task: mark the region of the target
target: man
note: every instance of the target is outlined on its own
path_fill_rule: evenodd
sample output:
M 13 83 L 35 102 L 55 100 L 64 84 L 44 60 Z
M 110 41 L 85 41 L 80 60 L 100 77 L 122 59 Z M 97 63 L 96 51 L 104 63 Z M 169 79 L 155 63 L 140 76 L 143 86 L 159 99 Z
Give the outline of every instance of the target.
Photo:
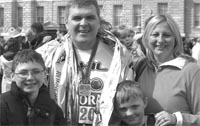
M 47 67 L 49 67 L 50 75 L 50 83 L 51 95 L 54 91 L 56 100 L 63 110 L 68 121 L 69 125 L 78 125 L 82 126 L 87 125 L 97 125 L 97 123 L 104 126 L 108 125 L 109 120 L 112 113 L 113 108 L 112 103 L 112 98 L 114 97 L 115 89 L 119 81 L 123 80 L 127 76 L 129 60 L 129 55 L 126 50 L 120 45 L 119 40 L 101 28 L 100 13 L 98 6 L 97 0 L 71 0 L 69 4 L 69 14 L 66 25 L 68 32 L 63 43 L 59 43 L 56 41 L 52 41 L 48 43 L 37 50 L 43 55 L 46 62 Z M 105 44 L 105 41 L 110 40 L 109 37 L 116 42 L 114 52 L 112 48 Z M 102 117 L 102 119 L 93 117 Z

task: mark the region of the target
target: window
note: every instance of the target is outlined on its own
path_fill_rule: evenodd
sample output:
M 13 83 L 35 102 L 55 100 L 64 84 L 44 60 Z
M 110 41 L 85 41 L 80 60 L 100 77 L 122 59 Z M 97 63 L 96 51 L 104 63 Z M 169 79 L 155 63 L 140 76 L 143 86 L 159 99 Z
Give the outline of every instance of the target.
M 23 8 L 22 7 L 18 7 L 17 12 L 17 26 L 22 27 L 23 25 Z
M 42 23 L 44 22 L 44 8 L 40 6 L 37 7 L 36 16 L 36 21 Z
M 136 26 L 141 26 L 141 5 L 133 5 L 133 24 L 134 28 Z
M 70 7 L 68 4 L 66 7 L 66 14 L 65 12 L 66 17 L 67 19 L 69 15 L 69 11 Z
M 58 9 L 58 24 L 62 27 L 66 26 L 65 25 L 65 13 L 66 15 L 65 10 L 66 10 L 65 6 L 59 6 Z
M 4 27 L 4 8 L 0 8 L 0 27 Z
M 194 26 L 196 27 L 200 27 L 200 3 L 196 3 L 198 4 L 194 4 Z
M 102 18 L 103 16 L 103 5 L 99 5 L 100 15 Z
M 168 9 L 168 3 L 158 3 L 158 14 L 163 14 L 167 13 Z
M 114 5 L 114 7 L 113 12 L 114 10 L 113 15 L 113 25 L 115 26 L 120 25 L 121 20 L 122 16 L 122 5 Z

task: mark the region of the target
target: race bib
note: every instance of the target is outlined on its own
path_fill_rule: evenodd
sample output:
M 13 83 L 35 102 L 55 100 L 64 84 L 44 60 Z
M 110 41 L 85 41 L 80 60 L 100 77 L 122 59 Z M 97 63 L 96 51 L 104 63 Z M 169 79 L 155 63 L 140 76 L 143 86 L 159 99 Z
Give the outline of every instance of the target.
M 100 96 L 100 92 L 99 94 L 97 93 L 98 94 L 94 93 L 89 94 L 91 95 L 86 96 L 80 95 L 79 98 L 79 123 L 90 124 L 92 124 L 94 113 L 95 108 L 96 106 L 96 102 L 98 98 L 99 100 Z
M 94 112 L 96 108 L 96 102 L 97 102 L 99 98 L 100 100 L 101 92 L 101 91 L 103 87 L 103 83 L 100 81 L 96 79 L 93 79 L 90 84 L 79 84 L 79 123 L 84 124 L 92 124 L 94 117 Z

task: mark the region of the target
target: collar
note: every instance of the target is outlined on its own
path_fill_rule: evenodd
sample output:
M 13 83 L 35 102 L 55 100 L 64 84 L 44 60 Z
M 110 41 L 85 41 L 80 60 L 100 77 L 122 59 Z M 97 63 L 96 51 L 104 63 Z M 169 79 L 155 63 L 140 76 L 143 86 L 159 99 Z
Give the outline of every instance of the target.
M 21 100 L 24 104 L 25 105 L 29 108 L 30 108 L 30 111 L 27 110 L 27 114 L 31 114 L 28 112 L 33 112 L 34 109 L 34 113 L 39 114 L 42 118 L 46 118 L 50 116 L 52 110 L 50 109 L 52 109 L 51 105 L 52 107 L 52 102 L 49 95 L 48 90 L 48 88 L 44 85 L 43 84 L 41 88 L 40 88 L 38 96 L 34 105 L 32 106 L 31 106 L 29 101 L 27 97 L 26 98 L 26 93 L 25 93 L 17 86 L 15 82 L 12 82 L 11 89 L 11 93 L 16 96 L 17 96 L 19 100 Z
M 38 103 L 35 103 L 36 106 L 42 104 L 48 106 L 49 106 L 50 103 L 48 98 L 50 98 L 48 91 L 48 88 L 43 84 L 39 90 L 39 92 L 36 102 Z M 21 99 L 25 99 L 23 98 L 27 99 L 27 95 L 26 97 L 27 94 L 20 89 L 17 85 L 16 82 L 12 82 L 11 87 L 11 93 L 16 96 L 20 98 Z M 45 101 L 43 100 L 46 99 Z
M 1 55 L 0 58 L 0 60 L 4 63 L 11 63 L 12 61 L 13 60 L 8 60 L 3 56 L 5 55 Z
M 161 64 L 160 66 L 159 64 L 159 67 L 166 66 L 171 66 L 176 67 L 180 69 L 183 69 L 187 62 L 187 60 L 181 57 L 178 57 L 174 59 Z

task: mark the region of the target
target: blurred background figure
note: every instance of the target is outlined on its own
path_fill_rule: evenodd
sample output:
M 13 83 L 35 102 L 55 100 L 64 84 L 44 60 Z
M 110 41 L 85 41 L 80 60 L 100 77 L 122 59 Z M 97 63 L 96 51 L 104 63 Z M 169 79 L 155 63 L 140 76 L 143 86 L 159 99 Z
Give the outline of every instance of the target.
M 57 36 L 56 39 L 59 43 L 63 42 L 64 38 L 63 38 L 66 33 L 67 35 L 67 31 L 68 32 L 66 28 L 59 28 L 56 33 Z
M 184 53 L 191 56 L 192 54 L 192 49 L 193 45 L 191 40 L 187 38 L 182 38 L 183 44 Z
M 34 22 L 31 26 L 30 32 L 29 30 L 27 35 L 28 37 L 29 42 L 30 40 L 31 47 L 32 49 L 36 49 L 45 43 L 51 40 L 53 38 L 49 35 L 48 34 L 44 29 L 43 26 L 40 22 Z
M 5 42 L 4 37 L 0 35 L 0 55 L 4 54 L 3 53 L 4 47 L 3 49 Z
M 101 27 L 105 30 L 111 31 L 113 27 L 112 26 L 109 22 L 102 18 L 104 17 L 101 17 L 101 18 Z
M 195 44 L 192 49 L 192 57 L 196 59 L 197 60 L 198 60 L 198 56 L 200 52 L 200 38 L 198 38 Z
M 121 26 L 117 26 L 112 29 L 112 33 L 117 37 L 124 46 L 126 46 L 127 49 L 130 50 L 132 49 L 133 39 L 133 37 L 131 33 L 132 33 L 131 30 L 132 29 L 130 29 L 125 25 L 119 25 Z
M 3 52 L 1 56 L 0 57 L 0 73 L 2 76 L 1 89 L 1 93 L 5 92 L 9 90 L 10 90 L 11 78 L 11 71 L 12 61 L 17 52 L 21 50 L 21 47 L 20 40 L 18 39 L 21 35 L 20 31 L 14 28 L 10 28 L 8 31 L 8 33 L 6 33 L 4 37 L 5 41 L 3 48 Z
M 141 49 L 141 47 L 134 38 L 135 33 L 132 29 L 127 27 L 128 26 L 123 25 L 119 25 L 121 26 L 114 27 L 112 31 L 112 32 L 120 41 L 130 52 L 132 55 L 132 60 L 134 65 L 138 60 L 139 60 L 145 57 L 145 55 Z

